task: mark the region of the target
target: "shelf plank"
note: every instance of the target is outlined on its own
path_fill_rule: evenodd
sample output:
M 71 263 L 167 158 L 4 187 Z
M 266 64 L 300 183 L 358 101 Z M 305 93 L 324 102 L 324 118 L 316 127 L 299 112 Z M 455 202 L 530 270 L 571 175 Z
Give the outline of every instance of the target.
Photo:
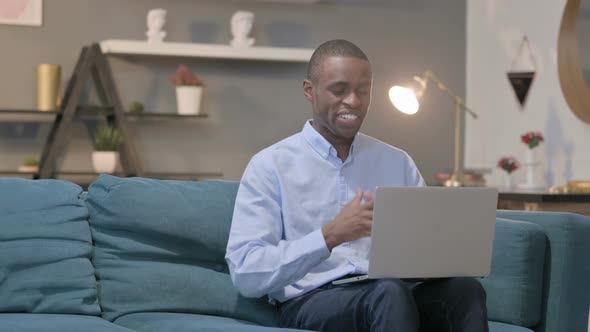
M 149 43 L 145 41 L 129 40 L 117 40 L 113 39 L 100 42 L 100 46 L 103 53 L 108 54 L 143 55 L 196 57 L 209 58 L 250 60 L 294 62 L 308 62 L 314 50 L 312 49 L 273 47 L 267 47 L 255 46 L 243 48 L 233 47 L 228 45 L 216 44 L 188 43 L 167 42 L 157 43 Z
M 219 177 L 223 176 L 223 173 L 217 172 L 146 172 L 145 175 L 146 178 L 156 178 L 160 177 L 165 178 L 186 178 L 190 177 L 194 178 L 209 177 Z M 97 176 L 101 174 L 91 171 L 58 171 L 55 176 Z M 116 172 L 111 175 L 123 177 L 123 173 Z
M 142 121 L 185 121 L 198 120 L 203 119 L 208 117 L 208 114 L 203 114 L 189 115 L 173 113 L 153 113 L 149 112 L 137 113 L 127 112 L 129 113 L 125 113 L 125 117 L 131 122 Z
M 0 171 L 0 177 L 31 177 L 37 173 L 35 172 L 27 172 L 15 170 L 4 170 Z
M 53 122 L 55 117 L 59 112 L 57 111 L 46 111 L 18 109 L 4 109 L 0 111 L 0 122 L 40 122 L 42 123 L 47 122 Z
M 223 173 L 219 172 L 146 172 L 144 178 L 149 178 L 167 180 L 174 180 L 197 181 L 212 179 L 219 179 L 223 177 Z M 92 171 L 77 171 L 62 171 L 56 172 L 55 177 L 56 179 L 67 180 L 80 185 L 86 188 L 97 179 L 100 174 Z M 32 178 L 38 174 L 35 172 L 22 172 L 15 170 L 0 170 L 0 178 L 13 178 L 34 179 Z M 122 173 L 117 172 L 110 175 L 122 177 L 126 176 Z
M 61 112 L 59 111 L 18 110 L 8 109 L 0 109 L 0 122 L 38 122 L 40 123 L 53 122 L 56 116 Z M 151 121 L 166 120 L 194 120 L 207 118 L 208 114 L 187 115 L 174 113 L 143 112 L 141 113 L 125 112 L 126 118 L 132 121 L 140 121 L 147 120 Z M 76 115 L 76 120 L 93 120 L 104 119 L 105 116 L 112 114 L 112 107 L 94 106 L 81 106 L 77 108 L 80 113 Z

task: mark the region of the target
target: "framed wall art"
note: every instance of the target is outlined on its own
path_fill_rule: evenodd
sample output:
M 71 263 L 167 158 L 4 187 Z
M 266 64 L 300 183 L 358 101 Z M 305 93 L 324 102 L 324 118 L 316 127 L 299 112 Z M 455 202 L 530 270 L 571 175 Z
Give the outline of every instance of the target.
M 42 0 L 0 0 L 0 24 L 35 26 L 42 26 Z

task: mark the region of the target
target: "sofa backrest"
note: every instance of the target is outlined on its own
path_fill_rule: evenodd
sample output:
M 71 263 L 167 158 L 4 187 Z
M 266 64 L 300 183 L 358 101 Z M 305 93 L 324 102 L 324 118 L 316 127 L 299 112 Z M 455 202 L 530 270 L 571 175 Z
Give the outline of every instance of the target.
M 590 217 L 571 213 L 497 210 L 497 217 L 528 222 L 541 227 L 546 235 L 547 253 L 544 267 L 543 286 L 543 305 L 541 322 L 534 331 L 543 332 L 563 331 L 574 332 L 588 332 L 588 312 L 590 305 Z
M 82 188 L 72 183 L 56 180 L 0 179 L 0 313 L 41 313 L 99 315 L 100 309 L 97 299 L 96 281 L 93 267 L 90 260 L 92 247 L 87 208 L 81 196 Z
M 490 275 L 481 281 L 487 293 L 487 300 L 488 316 L 490 320 L 528 327 L 533 327 L 539 324 L 542 318 L 543 280 L 543 272 L 546 248 L 546 236 L 541 226 L 528 222 L 502 219 L 498 217 L 496 221 L 492 260 L 492 269 Z
M 119 178 L 103 174 L 88 190 L 87 203 L 90 215 L 90 224 L 95 247 L 93 262 L 95 264 L 99 286 L 99 300 L 104 312 L 103 317 L 112 321 L 128 313 L 147 312 L 181 312 L 224 316 L 251 321 L 266 325 L 275 325 L 276 313 L 265 299 L 248 299 L 241 296 L 232 284 L 224 258 L 238 183 L 223 181 L 169 181 L 140 178 Z

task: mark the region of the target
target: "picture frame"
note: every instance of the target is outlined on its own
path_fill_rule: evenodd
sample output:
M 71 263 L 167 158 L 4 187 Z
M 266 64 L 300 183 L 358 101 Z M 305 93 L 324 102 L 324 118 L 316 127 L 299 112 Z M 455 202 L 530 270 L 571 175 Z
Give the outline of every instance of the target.
M 42 10 L 43 0 L 2 0 L 0 3 L 0 24 L 35 26 L 42 26 Z

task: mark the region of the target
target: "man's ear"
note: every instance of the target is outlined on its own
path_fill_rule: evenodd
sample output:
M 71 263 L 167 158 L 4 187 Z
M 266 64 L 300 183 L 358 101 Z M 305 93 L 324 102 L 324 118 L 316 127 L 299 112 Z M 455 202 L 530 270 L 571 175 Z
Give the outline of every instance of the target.
M 311 102 L 313 98 L 313 84 L 310 80 L 306 79 L 303 82 L 303 88 L 304 94 L 307 100 Z

